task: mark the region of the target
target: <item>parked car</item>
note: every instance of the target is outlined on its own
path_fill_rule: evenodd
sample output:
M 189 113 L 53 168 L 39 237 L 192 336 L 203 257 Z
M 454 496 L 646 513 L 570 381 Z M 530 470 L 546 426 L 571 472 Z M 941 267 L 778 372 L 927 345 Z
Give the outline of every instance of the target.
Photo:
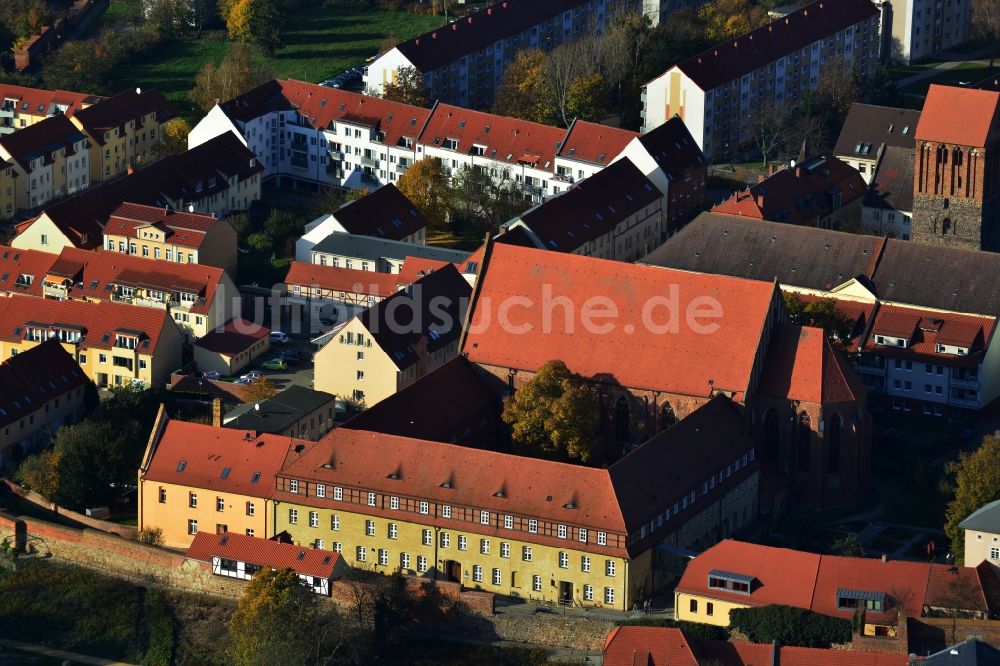
M 202 374 L 203 379 L 212 380 L 219 380 L 221 377 L 220 373 L 216 371 L 207 371 Z
M 290 365 L 297 365 L 303 361 L 303 355 L 298 350 L 292 349 L 282 351 L 279 357 Z
M 240 378 L 233 381 L 233 384 L 240 385 L 246 385 L 248 384 L 252 381 L 247 379 L 241 378 Z
M 254 380 L 263 376 L 261 372 L 255 370 L 241 375 L 240 380 L 244 380 L 244 383 L 248 383 Z
M 269 360 L 262 364 L 262 367 L 266 369 L 282 371 L 287 369 L 287 365 L 286 361 L 279 357 L 276 357 Z
M 271 331 L 269 335 L 271 344 L 287 344 L 290 340 L 289 336 L 285 333 L 280 331 Z

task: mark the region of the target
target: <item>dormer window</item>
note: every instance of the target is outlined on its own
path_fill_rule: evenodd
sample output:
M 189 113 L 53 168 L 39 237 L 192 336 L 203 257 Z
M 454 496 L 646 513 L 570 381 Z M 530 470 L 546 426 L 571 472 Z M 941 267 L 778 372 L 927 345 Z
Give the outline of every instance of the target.
M 709 571 L 708 578 L 708 587 L 711 589 L 718 589 L 746 595 L 751 594 L 756 578 L 750 575 L 716 569 Z
M 445 138 L 443 142 L 443 148 L 451 150 L 458 150 L 459 141 L 457 139 L 449 138 Z
M 864 608 L 871 611 L 882 611 L 886 610 L 886 597 L 885 593 L 848 589 L 837 589 L 837 608 L 843 610 L 852 610 L 860 608 Z

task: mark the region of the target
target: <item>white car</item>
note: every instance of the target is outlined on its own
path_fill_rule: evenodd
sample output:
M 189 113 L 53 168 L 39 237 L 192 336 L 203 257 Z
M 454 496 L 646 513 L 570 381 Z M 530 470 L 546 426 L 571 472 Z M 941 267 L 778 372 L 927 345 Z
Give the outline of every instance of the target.
M 289 336 L 285 333 L 280 331 L 271 331 L 269 335 L 271 343 L 287 344 L 290 340 Z
M 240 380 L 244 383 L 248 383 L 254 380 L 263 376 L 261 372 L 256 370 L 247 373 L 243 375 L 241 375 Z

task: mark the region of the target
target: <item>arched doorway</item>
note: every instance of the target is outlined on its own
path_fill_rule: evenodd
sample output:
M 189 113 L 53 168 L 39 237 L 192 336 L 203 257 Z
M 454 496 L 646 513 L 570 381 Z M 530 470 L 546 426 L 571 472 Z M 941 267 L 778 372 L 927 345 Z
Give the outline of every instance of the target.
M 662 431 L 672 427 L 677 421 L 674 411 L 669 403 L 664 403 L 660 411 L 660 419 L 659 430 Z
M 616 440 L 626 442 L 630 440 L 630 410 L 628 402 L 625 397 L 621 397 L 616 401 L 615 414 L 615 420 Z
M 811 448 L 811 439 L 812 435 L 810 419 L 807 413 L 804 412 L 799 415 L 797 436 L 798 446 L 798 467 L 800 472 L 808 472 L 810 468 Z
M 780 447 L 780 439 L 779 418 L 776 411 L 771 407 L 764 413 L 763 438 L 763 451 L 762 449 L 763 462 L 776 465 L 778 462 Z
M 827 473 L 835 473 L 839 472 L 840 452 L 840 442 L 842 426 L 842 420 L 840 414 L 835 414 L 829 420 L 829 424 L 826 430 L 825 437 L 827 447 Z

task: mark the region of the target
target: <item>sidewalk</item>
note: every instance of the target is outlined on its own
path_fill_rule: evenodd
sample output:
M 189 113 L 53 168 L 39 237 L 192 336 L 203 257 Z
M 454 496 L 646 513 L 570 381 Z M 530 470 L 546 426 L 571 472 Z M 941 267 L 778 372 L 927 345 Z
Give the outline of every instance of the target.
M 135 666 L 125 662 L 121 662 L 108 659 L 84 655 L 67 651 L 10 640 L 0 639 L 0 646 L 15 648 L 22 651 L 33 653 L 56 659 L 64 660 L 75 663 L 108 666 Z
M 898 89 L 902 89 L 920 81 L 937 76 L 943 73 L 954 69 L 967 62 L 976 62 L 988 56 L 988 50 L 982 49 L 973 53 L 963 55 L 946 52 L 940 55 L 944 61 L 934 67 L 897 81 L 894 86 Z

